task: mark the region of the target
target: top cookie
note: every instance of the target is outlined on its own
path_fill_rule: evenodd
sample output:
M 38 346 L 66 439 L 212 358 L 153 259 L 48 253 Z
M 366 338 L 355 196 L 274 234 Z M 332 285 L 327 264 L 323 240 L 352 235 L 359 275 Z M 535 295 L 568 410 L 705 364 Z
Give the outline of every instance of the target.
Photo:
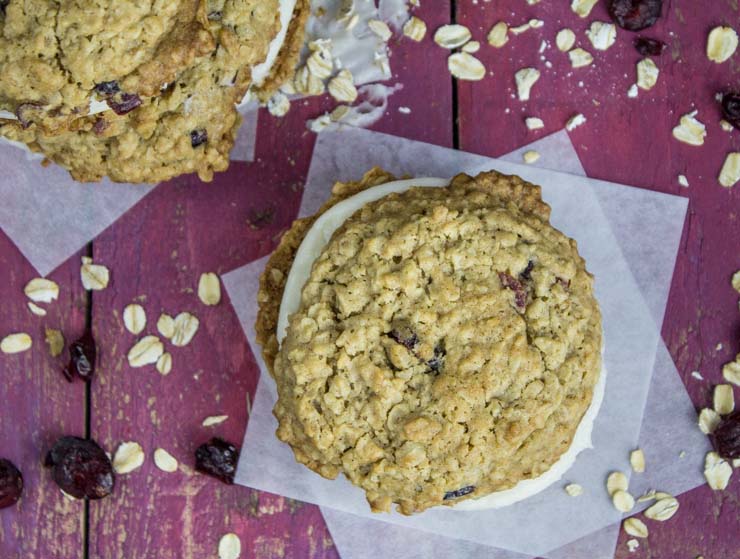
M 593 296 L 592 280 L 573 242 L 548 224 L 549 208 L 539 199 L 539 189 L 519 179 L 492 172 L 473 178 L 461 174 L 446 188 L 419 188 L 388 196 L 359 210 L 335 233 L 314 266 L 273 367 L 280 397 L 274 411 L 279 421 L 278 437 L 292 446 L 297 459 L 328 478 L 341 472 L 365 490 L 373 510 L 388 510 L 393 502 L 406 514 L 509 488 L 545 472 L 566 451 L 588 406 L 600 372 L 601 329 L 599 308 Z M 266 286 L 280 275 L 268 264 L 261 295 L 260 337 L 264 341 L 269 308 Z

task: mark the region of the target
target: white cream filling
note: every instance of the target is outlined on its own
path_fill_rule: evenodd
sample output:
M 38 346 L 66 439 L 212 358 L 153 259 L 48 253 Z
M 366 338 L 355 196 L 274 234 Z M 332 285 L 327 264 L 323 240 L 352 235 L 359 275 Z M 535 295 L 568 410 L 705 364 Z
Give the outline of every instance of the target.
M 266 59 L 262 62 L 252 67 L 252 86 L 261 86 L 268 77 L 277 60 L 286 38 L 297 0 L 279 0 L 280 21 L 281 27 L 277 35 L 270 43 Z M 91 96 L 88 115 L 95 115 L 110 110 L 109 105 L 104 101 L 99 101 Z M 0 110 L 0 119 L 18 120 L 14 113 L 4 110 Z M 250 100 L 252 92 L 248 92 L 238 105 L 240 106 Z
M 313 264 L 330 240 L 335 231 L 354 213 L 368 203 L 379 199 L 393 192 L 403 192 L 414 186 L 423 187 L 441 187 L 449 185 L 449 180 L 436 178 L 423 178 L 390 182 L 365 190 L 337 204 L 318 218 L 307 233 L 297 252 L 287 279 L 279 311 L 277 330 L 278 341 L 282 342 L 286 334 L 290 316 L 299 310 L 303 287 L 309 279 Z M 520 481 L 514 488 L 493 493 L 478 499 L 469 499 L 454 506 L 455 510 L 478 510 L 504 507 L 525 499 L 542 491 L 562 478 L 574 463 L 578 454 L 584 450 L 592 447 L 591 437 L 594 422 L 603 401 L 606 382 L 606 369 L 602 368 L 600 377 L 595 387 L 591 403 L 578 426 L 573 441 L 568 449 L 551 468 L 537 478 Z

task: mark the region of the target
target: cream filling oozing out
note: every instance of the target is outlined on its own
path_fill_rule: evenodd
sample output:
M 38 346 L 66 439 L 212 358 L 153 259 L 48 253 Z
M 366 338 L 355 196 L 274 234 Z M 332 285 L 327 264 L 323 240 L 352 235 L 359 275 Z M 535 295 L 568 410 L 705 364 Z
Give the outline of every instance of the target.
M 279 0 L 280 20 L 281 27 L 275 38 L 271 41 L 265 61 L 256 65 L 252 69 L 252 85 L 257 86 L 261 86 L 268 77 L 279 56 L 281 50 L 286 38 L 297 0 Z M 99 114 L 111 109 L 106 101 L 99 101 L 93 97 L 90 101 L 89 115 Z M 17 120 L 17 116 L 11 112 L 0 109 L 0 119 Z M 248 91 L 244 98 L 239 104 L 239 106 L 251 99 L 251 91 Z
M 412 187 L 443 187 L 449 185 L 449 180 L 436 178 L 422 178 L 390 182 L 365 190 L 337 204 L 319 217 L 307 233 L 297 252 L 286 282 L 278 317 L 277 333 L 278 341 L 282 342 L 287 332 L 290 316 L 299 310 L 302 289 L 309 278 L 313 264 L 330 240 L 335 231 L 352 215 L 362 207 L 391 193 L 405 191 Z M 479 510 L 505 507 L 539 493 L 562 478 L 574 463 L 578 454 L 584 450 L 592 447 L 591 437 L 596 416 L 603 401 L 607 371 L 603 367 L 599 379 L 594 389 L 591 403 L 579 424 L 570 447 L 553 465 L 550 469 L 536 478 L 521 481 L 513 488 L 493 493 L 477 499 L 469 499 L 454 506 L 458 510 Z

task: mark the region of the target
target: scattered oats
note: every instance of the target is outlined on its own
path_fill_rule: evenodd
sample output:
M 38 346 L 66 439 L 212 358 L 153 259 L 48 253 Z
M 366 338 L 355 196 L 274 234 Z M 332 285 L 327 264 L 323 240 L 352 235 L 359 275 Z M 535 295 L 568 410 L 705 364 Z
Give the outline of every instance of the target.
M 512 34 L 517 35 L 521 34 L 531 29 L 531 26 L 529 22 L 526 23 L 515 27 L 511 27 L 509 30 Z
M 656 491 L 653 489 L 651 489 L 636 499 L 637 502 L 640 503 L 648 501 L 655 500 L 656 498 Z
M 687 454 L 686 451 L 683 450 L 679 452 L 679 458 L 681 459 L 685 458 Z
M 388 55 L 384 52 L 376 52 L 373 56 L 374 64 L 380 68 L 383 75 L 389 77 L 391 76 L 391 72 L 389 60 Z
M 528 101 L 530 98 L 530 93 L 533 86 L 540 79 L 540 73 L 537 69 L 531 68 L 523 68 L 516 72 L 515 76 L 516 86 L 517 84 L 518 97 L 520 101 Z
M 633 470 L 638 473 L 643 473 L 645 470 L 645 460 L 644 453 L 642 449 L 639 448 L 631 452 L 630 457 L 630 463 Z
M 630 98 L 637 98 L 638 96 L 639 89 L 637 84 L 632 84 L 629 89 L 626 95 Z
M 719 124 L 723 131 L 728 132 L 732 132 L 734 128 L 732 124 L 727 121 L 723 119 L 721 119 Z
M 170 473 L 177 471 L 178 467 L 178 463 L 176 459 L 169 453 L 165 449 L 158 448 L 154 453 L 154 461 L 156 466 L 161 470 Z
M 722 168 L 718 179 L 720 184 L 724 187 L 729 188 L 733 187 L 740 179 L 740 152 L 736 152 L 728 154 Z
M 558 49 L 562 52 L 566 52 L 570 50 L 574 46 L 576 39 L 576 35 L 572 30 L 568 28 L 564 28 L 557 33 L 556 38 L 556 44 Z
M 24 291 L 25 295 L 32 301 L 36 303 L 50 303 L 58 298 L 59 292 L 59 286 L 54 282 L 50 280 L 42 278 L 34 278 L 25 286 Z
M 87 259 L 81 266 L 80 274 L 83 287 L 87 290 L 103 290 L 108 286 L 110 273 L 109 275 L 109 269 L 102 265 L 96 265 Z
M 706 53 L 708 59 L 716 63 L 723 63 L 733 56 L 738 46 L 738 35 L 733 28 L 725 26 L 720 26 L 715 28 L 709 33 L 707 41 Z
M 633 517 L 625 520 L 623 524 L 624 531 L 628 534 L 635 537 L 640 538 L 647 538 L 649 534 L 647 526 L 638 518 Z
M 688 180 L 686 176 L 682 174 L 678 176 L 678 184 L 684 188 L 688 188 L 689 184 Z
M 542 27 L 544 26 L 544 22 L 543 20 L 535 19 L 530 19 L 528 23 L 529 27 L 533 29 L 537 29 Z
M 566 493 L 572 497 L 576 497 L 583 494 L 583 487 L 578 484 L 573 483 L 565 486 Z
M 174 333 L 171 340 L 173 345 L 177 347 L 182 347 L 188 344 L 196 334 L 199 327 L 199 321 L 194 315 L 184 312 L 177 315 L 174 320 Z
M 331 76 L 334 66 L 330 46 L 321 45 L 313 50 L 311 54 L 306 61 L 306 67 L 312 75 L 322 80 L 329 78 Z
M 658 499 L 655 503 L 645 510 L 644 515 L 651 520 L 665 521 L 671 518 L 677 511 L 679 507 L 679 503 L 674 497 L 670 496 Z
M 347 105 L 339 105 L 330 113 L 329 117 L 332 122 L 338 122 L 342 120 L 346 116 L 350 113 L 351 107 Z
M 679 125 L 673 129 L 673 137 L 684 143 L 694 146 L 700 146 L 704 144 L 704 140 L 707 134 L 705 125 L 695 118 L 699 111 L 694 111 L 681 117 Z
M 637 85 L 642 89 L 647 91 L 653 88 L 657 83 L 659 75 L 659 70 L 655 63 L 649 58 L 645 58 L 637 63 Z
M 175 330 L 175 324 L 174 319 L 169 315 L 164 313 L 160 315 L 157 324 L 157 329 L 160 334 L 166 339 L 170 339 L 174 336 Z
M 571 5 L 572 11 L 576 13 L 579 17 L 584 18 L 588 17 L 591 11 L 595 5 L 599 0 L 572 0 Z
M 738 270 L 738 271 L 734 273 L 731 282 L 733 289 L 739 293 L 740 293 L 740 270 Z
M 480 43 L 477 41 L 471 41 L 462 46 L 462 51 L 469 53 L 475 53 L 479 51 L 480 49 Z
M 609 23 L 598 21 L 594 21 L 586 32 L 588 38 L 595 49 L 604 51 L 610 48 L 615 43 L 617 34 L 616 25 Z
M 15 333 L 7 336 L 0 341 L 0 352 L 8 354 L 14 354 L 24 352 L 32 347 L 32 339 L 28 334 L 22 333 Z
M 358 92 L 354 84 L 353 74 L 347 69 L 343 69 L 328 83 L 328 90 L 331 96 L 338 102 L 352 103 L 358 98 Z
M 715 387 L 713 397 L 713 406 L 715 411 L 720 415 L 726 415 L 732 413 L 735 405 L 734 400 L 734 396 L 732 386 L 728 384 L 721 384 L 716 386 Z
M 114 471 L 118 474 L 127 474 L 132 472 L 142 466 L 145 459 L 145 455 L 141 445 L 135 442 L 125 442 L 120 444 L 115 453 L 112 463 Z
M 29 301 L 27 305 L 31 313 L 36 316 L 43 317 L 47 315 L 47 311 L 34 303 Z
M 400 106 L 402 107 L 398 107 L 398 112 L 405 115 L 411 114 L 411 112 L 412 112 L 410 108 L 405 106 Z
M 732 467 L 736 469 L 740 468 L 740 458 L 737 458 L 732 460 Z
M 528 5 L 533 5 L 537 4 L 542 0 L 526 0 Z
M 721 351 L 723 349 L 723 345 L 720 341 L 715 347 L 715 351 Z
M 172 357 L 170 353 L 164 352 L 158 359 L 156 363 L 156 368 L 158 372 L 164 376 L 168 375 L 172 369 Z
M 566 130 L 571 131 L 582 125 L 586 123 L 586 117 L 580 113 L 575 115 L 568 120 L 566 124 Z
M 276 117 L 283 117 L 289 112 L 291 105 L 289 98 L 284 92 L 277 92 L 267 101 L 267 108 L 270 114 Z
M 450 55 L 448 59 L 448 68 L 451 74 L 457 79 L 469 81 L 477 81 L 482 80 L 485 76 L 485 66 L 477 58 L 466 52 L 461 52 Z
M 732 466 L 716 452 L 708 452 L 705 459 L 704 475 L 710 488 L 714 490 L 725 490 L 732 474 Z
M 620 489 L 616 491 L 612 496 L 613 506 L 619 511 L 624 513 L 629 512 L 633 509 L 635 504 L 635 500 L 629 492 Z
M 325 90 L 324 81 L 310 72 L 307 66 L 303 66 L 296 71 L 294 79 L 294 85 L 296 92 L 311 96 L 323 94 Z
M 527 164 L 533 164 L 541 158 L 540 153 L 534 150 L 527 150 L 523 155 L 523 161 Z
M 504 21 L 500 21 L 492 27 L 487 36 L 487 40 L 490 45 L 496 48 L 499 48 L 505 45 L 509 41 L 508 32 L 508 26 Z
M 719 414 L 714 410 L 710 408 L 705 408 L 700 411 L 698 422 L 699 428 L 703 434 L 711 434 L 716 428 L 721 420 Z
M 425 22 L 417 17 L 413 16 L 403 25 L 403 32 L 405 36 L 417 42 L 423 41 L 427 31 L 427 27 Z
M 372 32 L 382 39 L 386 43 L 392 37 L 392 33 L 390 29 L 386 23 L 380 20 L 373 19 L 368 21 L 368 26 Z
M 544 128 L 544 123 L 542 119 L 535 117 L 529 117 L 525 119 L 525 122 L 528 130 L 536 130 Z
M 312 132 L 316 133 L 320 133 L 331 125 L 332 120 L 329 114 L 324 114 L 314 119 L 309 121 L 309 128 Z
M 568 53 L 570 58 L 571 64 L 573 68 L 579 68 L 587 66 L 593 63 L 593 56 L 587 51 L 579 47 L 572 50 Z
M 230 533 L 222 537 L 219 542 L 218 551 L 219 559 L 239 559 L 241 552 L 241 544 L 240 540 L 236 534 Z
M 673 498 L 673 496 L 669 493 L 659 491 L 655 493 L 655 498 L 656 500 L 667 499 Z
M 726 363 L 723 367 L 722 371 L 724 379 L 733 384 L 740 386 L 740 354 L 738 354 L 735 360 L 731 362 Z
M 221 415 L 217 416 L 210 416 L 204 419 L 202 423 L 202 427 L 209 427 L 218 425 L 224 422 L 228 419 L 229 415 Z
M 613 496 L 615 492 L 619 490 L 626 491 L 628 487 L 628 480 L 625 474 L 619 471 L 614 471 L 608 476 L 606 484 L 607 490 L 609 495 Z
M 440 46 L 447 49 L 455 49 L 462 46 L 470 40 L 472 36 L 470 30 L 465 26 L 457 24 L 448 24 L 440 27 L 436 32 L 434 36 L 434 41 Z
M 147 318 L 144 308 L 138 304 L 130 304 L 123 310 L 123 320 L 125 328 L 132 334 L 137 335 L 141 333 L 146 328 Z
M 164 347 L 161 341 L 155 336 L 149 335 L 138 341 L 128 352 L 128 361 L 131 367 L 138 368 L 151 364 L 155 364 L 164 352 Z
M 639 547 L 639 542 L 635 539 L 631 539 L 626 542 L 629 552 L 632 553 L 636 551 Z
M 58 357 L 63 352 L 65 341 L 62 332 L 56 329 L 46 328 L 45 331 L 45 341 L 48 346 L 51 357 Z

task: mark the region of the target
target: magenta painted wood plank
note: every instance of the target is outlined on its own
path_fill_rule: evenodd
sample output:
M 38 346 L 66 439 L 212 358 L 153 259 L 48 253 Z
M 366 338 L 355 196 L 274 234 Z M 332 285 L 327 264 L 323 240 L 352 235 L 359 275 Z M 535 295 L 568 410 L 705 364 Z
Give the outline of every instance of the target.
M 619 29 L 617 43 L 605 53 L 594 50 L 584 33 L 593 20 L 609 21 L 605 2 L 598 3 L 588 19 L 579 19 L 569 8 L 569 2 L 542 2 L 534 6 L 515 0 L 492 3 L 459 3 L 458 20 L 474 29 L 474 38 L 482 40 L 494 22 L 502 19 L 516 26 L 534 17 L 544 20 L 544 28 L 513 37 L 503 49 L 483 48 L 478 55 L 493 75 L 478 83 L 459 84 L 460 143 L 463 150 L 497 156 L 563 127 L 571 115 L 581 112 L 589 119 L 586 124 L 570 133 L 589 176 L 681 195 L 691 200 L 662 333 L 697 408 L 711 404 L 711 387 L 722 381 L 720 368 L 740 351 L 738 297 L 730 285 L 730 277 L 740 266 L 740 189 L 723 189 L 716 179 L 727 152 L 740 149 L 740 131 L 729 134 L 719 128 L 720 113 L 714 93 L 740 85 L 737 60 L 719 66 L 708 61 L 705 54 L 706 35 L 711 28 L 722 23 L 736 25 L 740 19 L 737 1 L 703 2 L 680 0 L 664 3 L 664 18 L 641 35 L 663 39 L 670 47 L 656 62 L 661 72 L 657 87 L 631 100 L 626 92 L 635 79 L 635 65 L 641 58 L 630 43 L 636 35 Z M 681 509 L 668 523 L 649 522 L 650 537 L 634 554 L 627 551 L 625 534 L 619 540 L 617 558 L 738 557 L 737 529 L 740 524 L 740 480 L 736 475 L 727 491 L 714 493 L 706 485 L 680 497 Z M 670 134 L 682 114 L 699 109 L 699 119 L 707 124 L 708 136 L 704 147 L 692 147 L 676 142 Z M 553 42 L 557 31 L 567 26 L 575 31 L 580 45 L 594 54 L 595 63 L 587 68 L 571 69 L 567 55 L 558 51 Z M 529 103 L 517 100 L 513 73 L 529 65 L 543 71 L 533 90 Z M 529 115 L 544 119 L 545 130 L 528 132 L 523 119 Z M 688 190 L 677 185 L 678 174 L 684 174 L 691 184 Z M 699 369 L 706 381 L 694 380 L 689 373 Z M 551 43 L 542 56 L 538 51 L 543 38 Z M 549 69 L 541 56 L 553 64 Z
M 81 334 L 85 321 L 85 295 L 79 283 L 79 255 L 49 276 L 62 286 L 58 300 L 48 306 L 48 314 L 45 318 L 36 317 L 29 312 L 23 290 L 26 283 L 36 276 L 35 271 L 6 236 L 0 233 L 0 338 L 12 332 L 26 332 L 33 338 L 33 348 L 25 353 L 12 355 L 0 354 L 0 456 L 11 460 L 22 472 L 25 482 L 24 495 L 18 505 L 0 511 L 0 556 L 4 559 L 24 559 L 28 557 L 70 558 L 83 556 L 83 520 L 84 504 L 65 498 L 42 466 L 43 456 L 56 438 L 64 434 L 85 435 L 85 401 L 83 384 L 69 385 L 61 374 L 67 357 L 52 358 L 47 351 L 44 339 L 44 327 L 60 329 L 71 339 Z
M 313 100 L 295 103 L 287 117 L 279 120 L 261 113 L 255 164 L 238 163 L 208 186 L 188 177 L 159 187 L 94 242 L 95 260 L 110 267 L 113 276 L 110 287 L 94 295 L 94 322 L 104 354 L 99 377 L 93 387 L 92 433 L 107 448 L 114 449 L 121 441 L 138 441 L 148 455 L 143 468 L 119 479 L 118 491 L 91 511 L 90 557 L 137 559 L 197 559 L 215 556 L 218 540 L 226 532 L 236 532 L 242 540 L 244 558 L 333 559 L 338 556 L 318 508 L 240 487 L 229 487 L 192 472 L 195 446 L 216 434 L 240 444 L 247 422 L 246 397 L 255 393 L 258 370 L 228 299 L 215 307 L 204 307 L 194 293 L 201 272 L 223 273 L 268 254 L 296 215 L 315 139 L 305 122 L 335 105 L 328 100 Z M 393 64 L 395 80 L 405 86 L 391 97 L 387 114 L 376 129 L 449 146 L 452 140 L 452 85 L 444 61 L 426 48 L 406 40 L 394 45 Z M 160 312 L 190 311 L 200 319 L 200 330 L 190 345 L 184 348 L 167 347 L 173 357 L 172 373 L 164 378 L 152 367 L 131 369 L 125 355 L 136 339 L 124 330 L 121 318 L 123 307 L 137 300 L 147 309 L 149 324 L 146 332 L 156 333 L 155 324 Z M 181 462 L 178 473 L 164 473 L 154 466 L 151 453 L 160 446 L 170 452 Z M 433 27 L 449 21 L 449 4 L 443 12 L 428 6 L 422 13 Z M 219 427 L 203 428 L 200 423 L 206 416 L 228 414 L 230 419 Z M 411 116 L 398 112 L 399 105 L 412 108 Z

